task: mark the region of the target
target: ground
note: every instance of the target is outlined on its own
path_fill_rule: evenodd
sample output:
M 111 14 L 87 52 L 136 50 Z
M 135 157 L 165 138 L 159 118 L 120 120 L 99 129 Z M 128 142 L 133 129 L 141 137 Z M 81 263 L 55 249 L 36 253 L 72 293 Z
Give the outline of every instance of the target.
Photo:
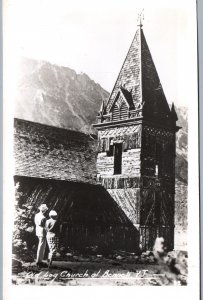
M 35 263 L 24 263 L 13 269 L 13 273 L 12 280 L 13 284 L 46 285 L 61 285 L 70 286 L 81 285 L 85 286 L 96 285 L 115 285 L 119 286 L 142 285 L 185 285 L 187 281 L 186 275 L 176 274 L 165 264 L 161 264 L 155 261 L 153 257 L 149 253 L 138 258 L 137 256 L 123 256 L 119 255 L 111 258 L 104 257 L 101 255 L 85 257 L 83 256 L 68 257 L 66 260 L 54 261 L 51 267 L 37 268 Z

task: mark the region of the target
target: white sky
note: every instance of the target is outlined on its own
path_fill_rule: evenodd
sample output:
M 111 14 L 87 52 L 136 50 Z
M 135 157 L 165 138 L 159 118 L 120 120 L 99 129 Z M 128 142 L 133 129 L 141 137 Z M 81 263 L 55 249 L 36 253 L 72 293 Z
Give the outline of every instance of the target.
M 190 37 L 191 28 L 195 25 L 194 12 L 191 16 L 191 8 L 195 1 L 180 0 L 162 1 L 156 0 L 152 1 L 122 0 L 105 0 L 101 1 L 93 0 L 4 0 L 4 25 L 6 52 L 9 61 L 13 61 L 14 57 L 23 56 L 49 61 L 56 64 L 69 67 L 79 72 L 83 72 L 87 74 L 104 88 L 110 92 L 114 84 L 137 28 L 137 13 L 144 9 L 144 24 L 143 29 L 169 104 L 173 101 L 177 104 L 186 106 L 190 96 L 186 88 L 190 83 L 190 75 L 188 75 L 188 66 L 191 62 L 190 51 L 191 44 Z

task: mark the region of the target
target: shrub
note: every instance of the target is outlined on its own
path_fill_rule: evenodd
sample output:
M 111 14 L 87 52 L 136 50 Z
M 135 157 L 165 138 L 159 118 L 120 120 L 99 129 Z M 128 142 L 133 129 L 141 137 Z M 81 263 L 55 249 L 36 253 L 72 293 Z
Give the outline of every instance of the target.
M 14 224 L 13 237 L 12 241 L 13 245 L 13 253 L 17 259 L 19 259 L 25 261 L 33 260 L 36 252 L 35 247 L 35 238 L 33 222 L 32 215 L 31 210 L 32 212 L 32 206 L 28 205 L 30 204 L 23 203 L 22 198 L 23 198 L 23 194 L 24 193 L 20 192 L 20 187 L 19 183 L 16 183 L 15 188 L 15 207 Z

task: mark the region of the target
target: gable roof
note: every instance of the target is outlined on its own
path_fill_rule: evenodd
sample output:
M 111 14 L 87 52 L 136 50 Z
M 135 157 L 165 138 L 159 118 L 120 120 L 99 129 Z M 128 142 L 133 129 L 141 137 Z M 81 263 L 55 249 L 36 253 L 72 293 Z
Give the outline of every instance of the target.
M 14 147 L 15 169 L 15 175 L 41 178 L 56 179 L 71 181 L 81 182 L 96 183 L 96 153 L 97 141 L 96 136 L 92 136 L 79 132 L 64 129 L 19 119 L 14 119 Z
M 131 251 L 139 250 L 139 232 L 119 205 L 110 195 L 106 189 L 100 185 L 95 185 L 87 183 L 64 181 L 52 179 L 34 178 L 19 176 L 14 176 L 14 182 L 18 187 L 18 191 L 20 196 L 19 201 L 20 206 L 24 204 L 30 205 L 32 208 L 27 216 L 30 220 L 34 220 L 35 213 L 38 212 L 38 207 L 43 203 L 47 204 L 49 211 L 53 209 L 57 211 L 59 224 L 63 224 L 63 245 L 77 251 L 89 251 L 93 246 L 102 247 L 99 249 L 104 249 L 109 248 L 108 251 L 114 249 L 121 249 Z M 66 238 L 68 233 L 68 243 Z
M 64 181 L 54 179 L 34 178 L 19 176 L 14 176 L 15 183 L 19 183 L 19 192 L 23 192 L 24 201 L 28 204 L 33 206 L 32 212 L 33 214 L 37 211 L 39 206 L 43 203 L 47 204 L 50 210 L 56 210 L 61 221 L 69 221 L 70 224 L 74 224 L 79 223 L 84 225 L 90 223 L 93 227 L 97 224 L 105 224 L 105 226 L 113 224 L 127 224 L 132 227 L 132 223 L 114 199 L 110 195 L 105 188 L 100 185 L 93 185 L 88 183 Z
M 134 105 L 132 97 L 132 94 L 128 91 L 122 87 L 120 87 L 114 101 L 112 103 L 110 107 L 109 106 L 109 111 L 111 111 L 113 107 L 120 95 L 122 95 L 123 98 L 129 108 L 130 109 L 134 109 Z

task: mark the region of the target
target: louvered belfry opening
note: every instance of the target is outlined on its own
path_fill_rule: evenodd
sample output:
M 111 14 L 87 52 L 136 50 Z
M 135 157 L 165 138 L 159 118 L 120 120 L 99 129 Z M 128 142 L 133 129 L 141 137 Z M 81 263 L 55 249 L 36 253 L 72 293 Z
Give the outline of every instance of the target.
M 112 112 L 112 120 L 115 121 L 125 119 L 129 118 L 128 117 L 128 107 L 126 103 L 124 102 L 123 101 L 120 107 L 116 104 L 115 105 Z
M 124 101 L 121 105 L 120 110 L 120 119 L 127 119 L 128 117 L 128 108 L 125 102 Z
M 115 121 L 119 120 L 120 118 L 120 111 L 118 106 L 116 105 L 115 104 L 112 114 L 112 120 Z

